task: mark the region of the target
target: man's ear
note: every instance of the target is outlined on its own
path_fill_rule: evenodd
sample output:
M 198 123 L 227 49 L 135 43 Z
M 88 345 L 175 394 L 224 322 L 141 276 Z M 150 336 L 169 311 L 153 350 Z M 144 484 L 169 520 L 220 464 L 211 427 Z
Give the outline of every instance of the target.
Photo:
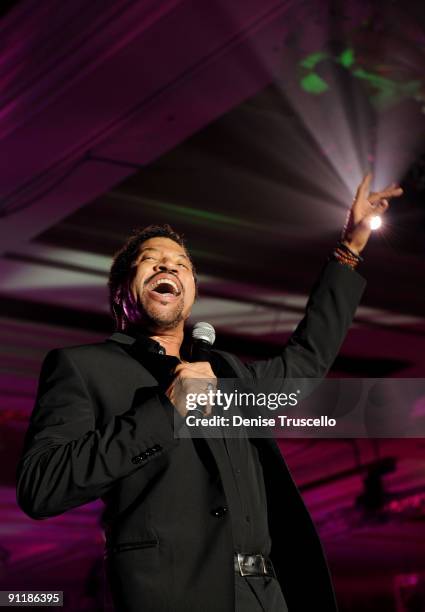
M 114 305 L 118 305 L 121 303 L 122 299 L 122 288 L 120 287 L 115 293 L 113 303 L 114 301 Z
M 134 271 L 117 289 L 114 300 L 114 303 L 123 306 L 124 301 L 128 301 L 132 302 L 134 301 L 134 297 L 131 290 L 131 285 L 134 275 Z

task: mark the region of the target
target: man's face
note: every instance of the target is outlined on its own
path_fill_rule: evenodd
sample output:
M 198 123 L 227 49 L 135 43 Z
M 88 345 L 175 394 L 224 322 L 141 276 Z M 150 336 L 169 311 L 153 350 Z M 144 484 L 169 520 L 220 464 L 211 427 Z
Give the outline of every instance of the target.
M 154 327 L 162 329 L 173 329 L 188 318 L 195 298 L 195 283 L 193 274 L 192 265 L 184 248 L 169 238 L 155 237 L 144 242 L 141 246 L 140 253 L 134 265 L 136 269 L 130 285 L 130 290 L 134 300 L 137 303 L 142 322 Z

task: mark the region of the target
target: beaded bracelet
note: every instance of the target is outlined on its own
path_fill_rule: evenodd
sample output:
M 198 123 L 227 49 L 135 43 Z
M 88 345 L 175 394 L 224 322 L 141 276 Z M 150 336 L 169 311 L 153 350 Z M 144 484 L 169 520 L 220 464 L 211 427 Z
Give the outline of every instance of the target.
M 331 258 L 339 262 L 340 264 L 345 265 L 353 269 L 358 265 L 358 262 L 341 257 L 338 253 L 334 251 Z
M 364 261 L 363 257 L 362 257 L 358 254 L 353 252 L 346 244 L 340 241 L 337 244 L 337 248 L 341 248 L 342 249 L 348 253 L 353 257 L 360 262 Z
M 359 263 L 364 259 L 359 255 L 355 254 L 349 247 L 342 243 L 338 242 L 336 247 L 333 252 L 331 257 L 335 260 L 344 265 L 346 265 L 352 269 L 356 268 Z
M 339 247 L 335 247 L 335 252 L 343 258 L 353 262 L 355 263 L 359 263 L 359 260 Z

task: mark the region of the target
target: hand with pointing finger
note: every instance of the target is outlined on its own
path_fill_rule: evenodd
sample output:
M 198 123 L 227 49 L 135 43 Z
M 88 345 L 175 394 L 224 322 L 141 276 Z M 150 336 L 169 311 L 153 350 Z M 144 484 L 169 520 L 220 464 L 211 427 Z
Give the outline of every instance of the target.
M 395 184 L 391 184 L 383 190 L 378 192 L 370 192 L 370 185 L 372 178 L 372 174 L 368 173 L 363 179 L 358 188 L 354 200 L 353 204 L 348 214 L 346 224 L 344 228 L 341 240 L 345 245 L 355 253 L 358 254 L 363 250 L 367 243 L 371 233 L 370 221 L 372 217 L 384 214 L 389 207 L 389 200 L 394 197 L 398 197 L 403 194 L 403 190 Z

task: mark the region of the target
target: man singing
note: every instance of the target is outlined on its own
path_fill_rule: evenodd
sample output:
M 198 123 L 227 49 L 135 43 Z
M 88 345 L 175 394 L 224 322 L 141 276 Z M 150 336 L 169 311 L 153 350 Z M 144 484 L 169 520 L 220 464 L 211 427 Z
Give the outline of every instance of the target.
M 336 611 L 336 605 L 327 566 L 316 531 L 275 442 L 269 439 L 181 439 L 174 435 L 174 411 L 184 418 L 186 410 L 176 396 L 177 385 L 192 393 L 200 379 L 324 377 L 332 364 L 349 327 L 366 283 L 355 269 L 371 232 L 369 223 L 371 216 L 384 214 L 389 199 L 403 192 L 394 186 L 377 193 L 369 193 L 370 174 L 359 187 L 340 241 L 325 266 L 311 293 L 303 319 L 277 358 L 245 364 L 231 354 L 212 350 L 210 362 L 190 362 L 184 349 L 184 327 L 196 296 L 196 277 L 192 260 L 180 236 L 168 226 L 150 226 L 132 236 L 114 258 L 109 279 L 111 306 L 117 330 L 106 342 L 50 351 L 43 364 L 35 408 L 32 414 L 17 475 L 17 496 L 20 507 L 33 519 L 45 519 L 100 498 L 105 504 L 104 514 L 106 574 L 116 610 L 122 612 L 279 612 Z

